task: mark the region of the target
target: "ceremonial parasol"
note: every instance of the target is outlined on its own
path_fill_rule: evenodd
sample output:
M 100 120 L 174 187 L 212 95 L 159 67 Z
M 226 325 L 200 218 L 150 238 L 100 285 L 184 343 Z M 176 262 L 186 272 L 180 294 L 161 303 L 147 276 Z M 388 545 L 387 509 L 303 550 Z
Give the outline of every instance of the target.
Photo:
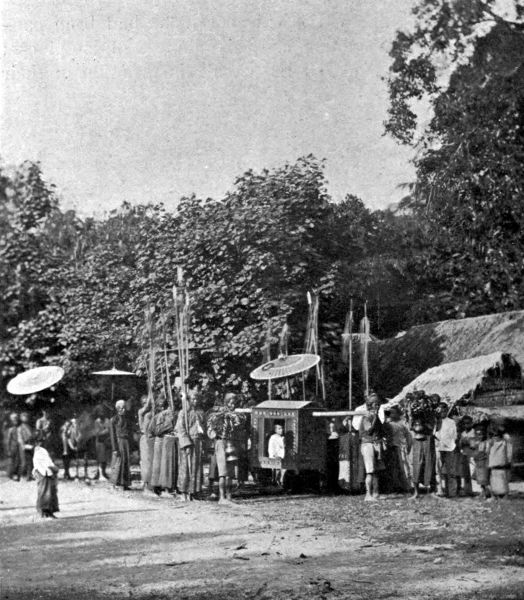
M 114 366 L 113 368 L 109 370 L 105 370 L 94 372 L 91 373 L 95 375 L 114 376 L 135 376 L 135 373 L 116 369 Z
M 35 393 L 51 387 L 61 380 L 64 375 L 64 371 L 61 367 L 55 366 L 46 366 L 42 367 L 37 367 L 21 373 L 8 382 L 7 391 L 14 395 L 27 395 Z
M 250 377 L 256 380 L 269 380 L 291 376 L 305 371 L 317 365 L 320 360 L 320 356 L 313 354 L 295 354 L 297 355 L 281 356 L 274 360 L 267 362 L 251 372 Z
M 93 372 L 91 373 L 95 375 L 106 376 L 135 376 L 135 373 L 116 369 L 114 365 L 111 369 Z M 114 382 L 111 383 L 111 401 L 115 400 L 114 399 Z

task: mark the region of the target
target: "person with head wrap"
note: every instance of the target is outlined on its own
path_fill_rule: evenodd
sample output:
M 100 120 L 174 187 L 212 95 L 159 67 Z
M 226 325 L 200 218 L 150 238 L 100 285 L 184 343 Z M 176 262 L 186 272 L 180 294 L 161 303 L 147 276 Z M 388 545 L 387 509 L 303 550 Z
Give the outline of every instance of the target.
M 18 440 L 18 435 L 19 417 L 17 413 L 11 413 L 9 417 L 10 425 L 7 431 L 7 440 L 6 444 L 7 454 L 9 460 L 8 469 L 8 477 L 17 481 L 19 481 L 21 476 L 21 469 L 22 463 L 20 446 Z
M 35 432 L 37 439 L 41 440 L 46 446 L 49 442 L 52 435 L 52 424 L 49 418 L 49 411 L 46 409 L 42 409 L 40 418 L 36 421 L 35 426 Z
M 384 429 L 378 413 L 380 405 L 380 401 L 377 394 L 374 393 L 369 395 L 366 404 L 367 411 L 363 416 L 359 426 L 360 448 L 364 463 L 366 475 L 365 481 L 366 489 L 365 501 L 376 501 L 379 497 L 379 480 L 378 473 L 384 470 L 383 451 Z
M 175 492 L 176 488 L 178 473 L 178 455 L 177 442 L 175 434 L 176 415 L 169 406 L 164 393 L 162 391 L 156 403 L 157 410 L 156 414 L 152 417 L 149 428 L 149 434 L 154 437 L 153 456 L 151 464 L 150 486 L 158 496 L 164 489 L 169 493 Z
M 455 497 L 457 494 L 457 467 L 456 451 L 458 434 L 456 425 L 454 420 L 448 417 L 449 408 L 446 402 L 440 402 L 437 409 L 437 418 L 434 430 L 435 445 L 437 453 L 437 462 L 436 466 L 437 480 L 437 496 Z
M 34 441 L 35 441 L 33 429 L 29 423 L 29 415 L 26 411 L 20 414 L 20 423 L 17 430 L 18 440 L 21 456 L 21 465 L 22 475 L 26 476 L 27 480 L 32 480 L 32 468 L 33 470 L 32 460 L 34 448 Z
M 117 487 L 123 487 L 124 491 L 130 489 L 131 480 L 130 467 L 130 459 L 129 440 L 132 435 L 133 425 L 130 413 L 125 401 L 121 399 L 115 403 L 116 414 L 111 418 L 111 440 L 113 455 L 111 470 L 111 482 Z
M 232 483 L 238 463 L 238 459 L 235 447 L 232 442 L 234 435 L 234 430 L 242 424 L 244 420 L 242 415 L 235 414 L 235 410 L 237 403 L 237 394 L 233 392 L 227 392 L 224 397 L 223 405 L 214 407 L 208 414 L 207 431 L 209 438 L 214 441 L 216 466 L 219 482 L 219 503 L 232 503 Z
M 191 500 L 202 491 L 203 468 L 202 459 L 202 444 L 205 428 L 203 411 L 198 408 L 198 398 L 196 390 L 192 390 L 192 394 L 189 400 L 189 406 L 186 414 L 180 410 L 176 424 L 176 432 L 179 448 L 179 465 L 178 488 L 184 500 Z

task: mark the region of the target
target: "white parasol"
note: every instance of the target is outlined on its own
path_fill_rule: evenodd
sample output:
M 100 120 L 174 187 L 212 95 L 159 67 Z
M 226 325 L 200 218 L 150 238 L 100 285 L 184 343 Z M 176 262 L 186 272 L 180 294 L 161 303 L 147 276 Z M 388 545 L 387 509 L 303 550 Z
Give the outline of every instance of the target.
M 125 371 L 116 369 L 114 365 L 111 369 L 107 370 L 92 372 L 93 375 L 106 376 L 136 376 L 136 374 L 132 372 Z M 114 383 L 112 380 L 111 385 L 111 403 L 114 399 Z
M 313 354 L 295 354 L 297 355 L 281 356 L 260 366 L 251 372 L 250 377 L 256 380 L 269 380 L 291 376 L 305 371 L 317 365 L 320 360 L 320 356 Z
M 112 376 L 135 376 L 135 373 L 116 369 L 114 366 L 111 370 L 105 370 L 93 372 L 91 373 L 95 375 Z
M 8 382 L 7 387 L 7 391 L 14 395 L 27 395 L 35 393 L 51 387 L 61 380 L 64 375 L 64 371 L 61 367 L 55 366 L 45 366 L 43 367 L 37 367 L 21 373 Z

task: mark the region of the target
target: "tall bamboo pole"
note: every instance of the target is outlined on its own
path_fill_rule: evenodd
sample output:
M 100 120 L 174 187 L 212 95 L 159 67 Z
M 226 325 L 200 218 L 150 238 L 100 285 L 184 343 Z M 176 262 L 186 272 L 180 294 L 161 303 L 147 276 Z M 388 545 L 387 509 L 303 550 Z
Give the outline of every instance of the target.
M 167 354 L 167 344 L 165 322 L 165 316 L 163 316 L 162 325 L 163 346 L 164 354 L 164 360 L 166 376 L 167 395 L 169 404 L 174 418 L 175 410 L 174 402 L 173 398 L 170 377 L 169 370 L 169 366 Z
M 353 315 L 353 299 L 351 299 L 350 302 L 349 330 L 349 368 L 348 381 L 349 403 L 349 410 L 352 411 L 352 374 L 353 368 L 352 345 L 352 337 Z

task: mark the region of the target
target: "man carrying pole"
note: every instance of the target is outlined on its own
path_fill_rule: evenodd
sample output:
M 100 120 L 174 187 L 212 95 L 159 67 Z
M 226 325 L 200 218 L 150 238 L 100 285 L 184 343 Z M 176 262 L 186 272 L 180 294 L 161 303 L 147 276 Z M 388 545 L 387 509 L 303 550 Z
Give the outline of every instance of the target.
M 176 434 L 178 438 L 179 450 L 179 471 L 178 488 L 184 501 L 192 500 L 196 495 L 201 493 L 203 476 L 202 461 L 202 444 L 204 436 L 204 416 L 202 411 L 198 409 L 198 398 L 197 391 L 194 387 L 190 392 L 189 406 L 186 413 L 182 410 L 179 414 L 176 425 Z M 187 399 L 183 398 L 183 403 L 187 406 Z

